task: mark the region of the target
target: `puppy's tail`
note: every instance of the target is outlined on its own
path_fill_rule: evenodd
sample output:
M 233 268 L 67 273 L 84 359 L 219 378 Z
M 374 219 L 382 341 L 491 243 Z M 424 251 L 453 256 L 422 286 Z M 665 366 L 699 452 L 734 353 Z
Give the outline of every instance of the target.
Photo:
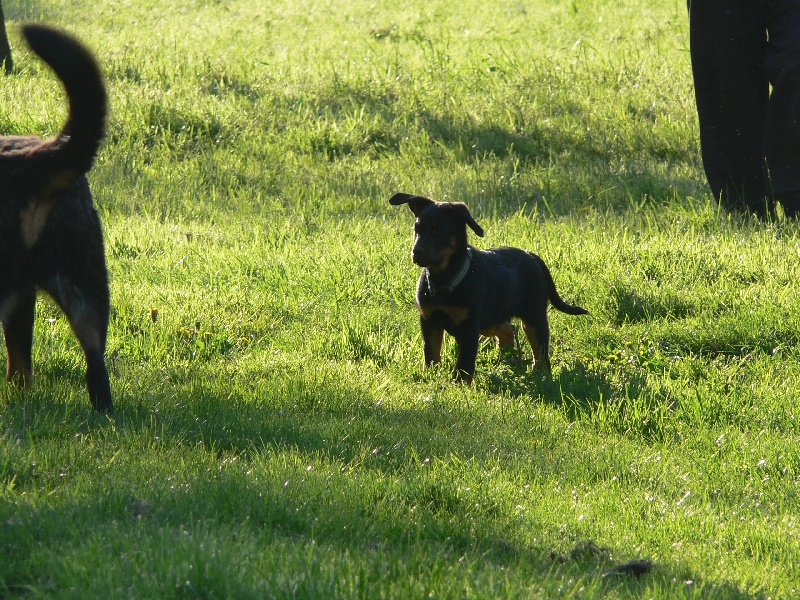
M 558 293 L 552 276 L 548 268 L 542 259 L 536 256 L 544 274 L 547 282 L 549 299 L 553 307 L 562 312 L 572 315 L 578 315 L 589 314 L 589 311 L 581 307 L 568 304 L 562 299 Z
M 69 113 L 65 124 L 59 134 L 32 150 L 29 157 L 42 172 L 47 181 L 41 182 L 56 188 L 69 188 L 79 176 L 90 170 L 105 132 L 107 109 L 106 91 L 98 65 L 90 51 L 72 36 L 51 27 L 30 24 L 23 27 L 22 31 L 31 49 L 51 67 L 64 86 L 69 104 Z

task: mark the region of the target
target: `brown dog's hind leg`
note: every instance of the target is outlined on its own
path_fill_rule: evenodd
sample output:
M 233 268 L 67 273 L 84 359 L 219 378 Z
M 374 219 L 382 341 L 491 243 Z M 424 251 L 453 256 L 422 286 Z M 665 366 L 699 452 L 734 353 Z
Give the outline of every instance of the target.
M 533 369 L 549 374 L 551 371 L 551 367 L 549 357 L 549 327 L 546 322 L 538 327 L 533 327 L 529 322 L 522 321 L 523 329 L 528 339 L 532 349 L 533 355 Z
M 104 358 L 110 306 L 106 289 L 103 283 L 92 290 L 72 284 L 61 278 L 56 286 L 48 291 L 67 316 L 72 329 L 84 352 L 87 365 L 86 379 L 90 400 L 94 409 L 101 413 L 113 413 L 113 406 L 109 378 Z
M 109 378 L 104 359 L 106 340 L 107 320 L 98 315 L 80 315 L 68 316 L 73 330 L 83 349 L 87 363 L 86 380 L 91 403 L 94 409 L 99 412 L 112 413 L 113 409 Z
M 33 379 L 32 356 L 33 327 L 36 295 L 35 289 L 28 289 L 10 301 L 3 313 L 2 320 L 7 351 L 7 379 L 27 387 L 31 384 Z

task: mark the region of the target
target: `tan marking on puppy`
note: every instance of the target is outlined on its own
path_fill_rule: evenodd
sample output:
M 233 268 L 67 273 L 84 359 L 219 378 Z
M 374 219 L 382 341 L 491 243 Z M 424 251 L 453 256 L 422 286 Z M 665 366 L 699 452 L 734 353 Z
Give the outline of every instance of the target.
M 551 368 L 548 355 L 544 354 L 540 345 L 536 338 L 536 330 L 524 321 L 522 321 L 523 330 L 527 337 L 531 346 L 533 355 L 533 369 L 544 372 L 549 372 Z
M 441 351 L 443 343 L 444 331 L 442 330 L 433 333 L 430 340 L 432 355 L 432 361 L 435 363 L 441 363 Z
M 463 322 L 468 319 L 470 315 L 470 311 L 468 307 L 459 306 L 445 307 L 439 307 L 439 309 L 447 314 L 456 325 L 459 325 Z
M 459 325 L 469 318 L 470 314 L 470 310 L 466 307 L 460 306 L 439 306 L 435 309 L 443 312 L 452 320 L 455 325 Z
M 468 307 L 458 306 L 448 306 L 428 305 L 422 306 L 418 304 L 418 308 L 422 317 L 428 319 L 436 312 L 443 312 L 452 320 L 455 325 L 459 325 L 471 316 Z
M 509 348 L 514 346 L 515 342 L 515 334 L 514 329 L 510 322 L 504 322 L 497 326 L 481 331 L 481 334 L 487 337 L 496 337 L 498 342 L 498 346 L 502 348 Z
M 436 266 L 429 266 L 428 269 L 431 273 L 438 273 L 444 271 L 449 265 L 452 257 L 456 251 L 456 240 L 455 236 L 451 236 L 449 243 L 440 253 L 441 258 Z

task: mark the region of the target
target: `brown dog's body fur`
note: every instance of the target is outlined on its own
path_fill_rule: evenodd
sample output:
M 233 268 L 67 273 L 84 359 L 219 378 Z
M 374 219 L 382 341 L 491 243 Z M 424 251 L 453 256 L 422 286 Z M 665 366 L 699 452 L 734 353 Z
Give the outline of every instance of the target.
M 479 236 L 483 236 L 483 231 L 462 203 L 436 202 L 424 197 L 398 193 L 389 200 L 392 205 L 407 204 L 416 217 L 412 260 L 424 269 L 418 281 L 416 296 L 424 345 L 425 364 L 440 363 L 444 330 L 455 337 L 458 347 L 455 378 L 469 382 L 473 379 L 480 335 L 495 336 L 503 346 L 514 345 L 514 332 L 509 320 L 515 317 L 521 319 L 523 328 L 531 345 L 536 369 L 550 373 L 547 308 L 549 303 L 562 312 L 574 315 L 589 314 L 585 309 L 565 303 L 557 292 L 550 272 L 539 256 L 520 249 L 505 247 L 481 251 L 467 244 L 467 225 Z
M 41 289 L 48 293 L 64 311 L 85 354 L 87 365 L 86 378 L 90 399 L 95 410 L 111 412 L 113 408 L 108 375 L 104 358 L 110 303 L 101 227 L 93 202 L 86 174 L 92 165 L 104 133 L 106 113 L 106 93 L 99 70 L 93 57 L 81 44 L 66 34 L 44 26 L 25 26 L 23 32 L 30 46 L 54 71 L 64 85 L 69 101 L 69 115 L 61 133 L 46 142 L 35 136 L 0 136 L 0 315 L 8 354 L 7 377 L 24 385 L 32 381 L 32 337 L 36 292 Z

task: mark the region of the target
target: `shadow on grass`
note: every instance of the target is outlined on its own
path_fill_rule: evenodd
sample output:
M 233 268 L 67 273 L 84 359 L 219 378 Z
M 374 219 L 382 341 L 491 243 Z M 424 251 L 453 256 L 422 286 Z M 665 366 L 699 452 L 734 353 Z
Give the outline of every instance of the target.
M 616 129 L 587 135 L 585 128 L 576 125 L 588 119 L 580 107 L 571 107 L 571 118 L 562 126 L 539 119 L 536 114 L 527 115 L 528 125 L 523 128 L 508 124 L 508 114 L 493 115 L 491 106 L 483 116 L 420 107 L 390 88 L 374 88 L 365 83 L 361 85 L 339 82 L 315 96 L 316 111 L 327 125 L 316 129 L 309 139 L 309 149 L 333 162 L 352 156 L 394 156 L 406 153 L 431 153 L 441 163 L 440 149 L 445 149 L 448 159 L 470 167 L 490 161 L 492 167 L 477 170 L 480 181 L 472 192 L 459 185 L 458 195 L 474 208 L 480 199 L 486 203 L 487 212 L 500 215 L 515 213 L 523 206 L 546 201 L 548 213 L 558 216 L 573 214 L 577 203 L 605 207 L 619 211 L 648 199 L 660 202 L 701 195 L 706 191 L 696 182 L 675 174 L 682 164 L 694 168 L 695 154 L 689 151 L 648 148 L 621 137 Z
M 660 319 L 681 319 L 696 313 L 700 310 L 696 303 L 687 301 L 676 294 L 662 288 L 641 291 L 629 289 L 621 285 L 615 285 L 610 288 L 609 299 L 610 308 L 614 316 L 615 325 L 620 326 L 627 324 L 645 323 Z
M 426 535 L 424 521 L 401 533 L 384 530 L 364 514 L 338 513 L 335 525 L 351 531 L 347 538 L 314 528 L 315 512 L 341 509 L 337 506 L 298 512 L 293 502 L 270 497 L 254 511 L 252 486 L 234 477 L 198 481 L 192 498 L 179 503 L 152 502 L 112 492 L 53 506 L 15 507 L 1 501 L 0 547 L 5 552 L 0 574 L 0 590 L 5 595 L 35 595 L 36 591 L 67 589 L 80 594 L 82 588 L 67 562 L 74 556 L 96 561 L 93 551 L 112 551 L 102 558 L 102 576 L 95 571 L 96 562 L 82 565 L 78 581 L 91 590 L 95 580 L 142 595 L 171 592 L 170 597 L 249 597 L 265 585 L 274 592 L 268 597 L 343 597 L 337 590 L 350 569 L 357 569 L 362 593 L 351 597 L 372 597 L 381 590 L 402 588 L 407 582 L 398 579 L 396 571 L 419 580 L 428 588 L 470 589 L 479 594 L 518 594 L 523 590 L 551 597 L 567 595 L 601 597 L 608 593 L 621 593 L 628 597 L 652 597 L 654 591 L 671 598 L 693 597 L 746 600 L 764 599 L 763 593 L 746 591 L 727 581 L 705 580 L 683 567 L 645 562 L 644 573 L 637 572 L 611 548 L 582 539 L 561 553 L 541 547 L 518 547 L 498 537 L 479 535 L 465 539 Z M 291 590 L 281 590 L 281 581 L 292 576 Z M 333 578 L 318 576 L 322 570 L 340 571 Z M 486 585 L 494 573 L 502 573 L 501 581 Z M 193 593 L 180 595 L 183 584 Z M 251 570 L 241 568 L 242 560 Z
M 376 394 L 355 383 L 303 377 L 277 380 L 257 401 L 251 390 L 188 378 L 162 390 L 151 404 L 122 397 L 113 421 L 68 410 L 50 397 L 36 396 L 8 406 L 3 429 L 24 439 L 24 429 L 33 428 L 40 439 L 51 424 L 59 436 L 99 433 L 110 427 L 158 455 L 161 448 L 189 458 L 199 455 L 200 467 L 147 471 L 112 469 L 103 477 L 87 476 L 78 495 L 58 494 L 53 502 L 29 504 L 0 499 L 0 547 L 7 559 L 0 571 L 0 589 L 11 593 L 48 584 L 31 565 L 44 559 L 40 548 L 49 548 L 50 556 L 69 556 L 80 551 L 87 540 L 132 554 L 136 569 L 167 569 L 145 557 L 151 544 L 166 544 L 167 563 L 214 562 L 226 581 L 247 588 L 247 577 L 237 567 L 239 547 L 220 545 L 219 540 L 242 536 L 258 546 L 255 552 L 269 554 L 270 547 L 290 545 L 303 557 L 316 545 L 331 549 L 333 560 L 362 562 L 367 572 L 381 570 L 380 564 L 410 561 L 424 574 L 431 564 L 454 570 L 465 586 L 478 574 L 501 570 L 524 582 L 535 582 L 550 593 L 576 579 L 598 591 L 614 590 L 636 596 L 657 590 L 701 590 L 702 598 L 760 598 L 727 582 L 704 581 L 680 565 L 657 564 L 645 576 L 604 575 L 610 567 L 630 558 L 586 540 L 565 539 L 566 549 L 513 541 L 521 538 L 505 508 L 495 504 L 476 508 L 475 497 L 459 493 L 462 472 L 431 474 L 427 457 L 455 456 L 481 470 L 497 457 L 526 452 L 537 469 L 551 469 L 546 449 L 531 453 L 529 444 L 522 446 L 505 423 L 480 421 L 479 410 L 431 402 L 422 408 L 384 409 Z M 36 489 L 35 472 L 25 472 L 12 456 L 5 461 L 0 481 Z M 565 372 L 552 383 L 577 396 L 587 387 L 576 372 Z M 135 577 L 130 567 L 111 558 L 112 570 L 122 570 L 121 578 Z M 211 542 L 206 550 L 196 550 L 200 530 Z M 563 539 L 561 532 L 542 530 L 535 537 Z M 261 462 L 270 465 L 255 477 L 252 470 Z M 133 536 L 135 549 L 122 541 Z M 470 567 L 459 574 L 462 562 Z M 177 370 L 169 375 L 180 381 Z

